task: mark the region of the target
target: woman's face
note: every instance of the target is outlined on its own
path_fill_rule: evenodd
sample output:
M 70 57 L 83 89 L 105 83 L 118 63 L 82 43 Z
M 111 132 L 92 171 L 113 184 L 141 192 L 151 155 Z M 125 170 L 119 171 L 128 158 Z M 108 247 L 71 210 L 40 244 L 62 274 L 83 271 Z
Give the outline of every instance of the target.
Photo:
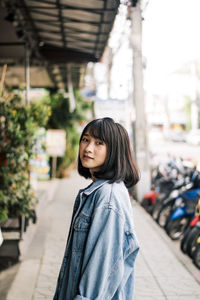
M 87 168 L 89 169 L 91 174 L 98 171 L 105 161 L 107 153 L 107 145 L 102 141 L 93 137 L 87 132 L 83 135 L 83 136 L 80 142 L 79 151 L 80 159 L 83 167 Z

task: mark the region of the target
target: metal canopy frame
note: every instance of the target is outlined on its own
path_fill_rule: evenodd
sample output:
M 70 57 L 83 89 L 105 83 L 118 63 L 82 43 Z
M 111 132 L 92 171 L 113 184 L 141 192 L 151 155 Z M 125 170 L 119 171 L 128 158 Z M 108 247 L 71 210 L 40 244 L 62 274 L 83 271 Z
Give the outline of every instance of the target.
M 2 7 L 4 11 L 4 26 L 11 22 L 16 38 L 12 39 L 0 37 L 0 64 L 5 58 L 13 60 L 12 64 L 22 64 L 24 60 L 24 52 L 17 58 L 14 56 L 15 49 L 12 45 L 16 43 L 25 44 L 30 48 L 30 58 L 31 66 L 44 66 L 46 69 L 53 87 L 58 87 L 60 83 L 67 87 L 67 64 L 70 64 L 70 66 L 73 84 L 78 85 L 79 83 L 80 71 L 87 62 L 95 62 L 99 61 L 103 53 L 105 47 L 116 16 L 120 0 L 89 0 L 85 1 L 77 0 L 46 0 L 42 1 L 36 0 L 2 0 Z M 13 50 L 9 49 L 9 55 L 6 57 L 5 51 L 2 50 L 4 46 L 13 47 Z M 56 67 L 59 74 L 52 72 Z M 61 80 L 55 79 L 59 77 Z

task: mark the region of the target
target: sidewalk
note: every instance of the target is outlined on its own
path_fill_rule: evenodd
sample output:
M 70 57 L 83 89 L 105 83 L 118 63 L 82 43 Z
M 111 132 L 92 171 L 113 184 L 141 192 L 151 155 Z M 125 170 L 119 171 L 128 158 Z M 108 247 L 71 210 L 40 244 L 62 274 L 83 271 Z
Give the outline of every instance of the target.
M 135 300 L 162 300 L 166 299 L 171 300 L 189 300 L 200 299 L 200 272 L 192 263 L 189 257 L 183 254 L 180 249 L 179 242 L 172 241 L 166 234 L 153 220 L 150 215 L 147 214 L 142 207 L 137 204 L 133 204 L 136 231 L 140 242 L 141 249 L 136 264 L 136 287 Z
M 3 300 L 51 300 L 54 293 L 58 274 L 63 256 L 66 243 L 67 235 L 71 219 L 72 208 L 75 197 L 79 189 L 88 185 L 89 183 L 74 172 L 69 179 L 58 180 L 51 183 L 55 185 L 54 195 L 49 195 L 50 199 L 43 204 L 42 209 L 35 232 L 34 237 L 30 243 L 25 255 L 22 258 L 22 262 L 17 266 L 18 270 L 7 295 Z M 152 219 L 143 209 L 140 205 L 133 202 L 134 219 L 137 235 L 140 242 L 140 251 L 136 263 L 135 300 L 161 300 L 165 299 L 174 300 L 189 300 L 200 299 L 200 273 L 198 269 L 192 265 L 191 260 L 179 251 L 179 244 L 170 240 L 165 233 Z M 47 185 L 47 190 L 50 190 Z

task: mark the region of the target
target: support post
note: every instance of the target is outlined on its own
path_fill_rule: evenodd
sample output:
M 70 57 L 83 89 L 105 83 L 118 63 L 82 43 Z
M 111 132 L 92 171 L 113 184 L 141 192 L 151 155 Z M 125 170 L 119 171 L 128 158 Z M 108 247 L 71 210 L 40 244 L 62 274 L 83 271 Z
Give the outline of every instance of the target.
M 67 81 L 68 89 L 70 104 L 70 112 L 73 112 L 75 110 L 76 106 L 74 94 L 73 89 L 73 87 L 71 75 L 71 66 L 69 65 L 67 65 Z
M 147 135 L 147 131 L 145 111 L 144 91 L 143 84 L 143 73 L 142 50 L 142 17 L 141 12 L 140 1 L 138 1 L 136 6 L 130 8 L 131 10 L 131 43 L 133 51 L 133 83 L 134 85 L 133 90 L 133 94 L 136 113 L 135 130 L 134 136 L 135 138 L 136 161 L 140 170 L 141 178 L 139 182 L 136 186 L 136 194 L 138 202 L 142 201 L 144 194 L 150 190 L 150 186 L 151 182 L 150 174 L 149 157 Z
M 3 92 L 5 77 L 7 68 L 7 64 L 4 64 L 2 71 L 0 85 L 0 97 L 3 96 Z
M 52 178 L 56 178 L 56 172 L 57 162 L 57 158 L 58 157 L 54 156 L 52 158 Z
M 30 85 L 30 51 L 28 46 L 26 43 L 25 48 L 25 78 L 26 86 L 25 97 L 25 101 L 26 105 L 28 105 L 30 101 L 29 97 Z

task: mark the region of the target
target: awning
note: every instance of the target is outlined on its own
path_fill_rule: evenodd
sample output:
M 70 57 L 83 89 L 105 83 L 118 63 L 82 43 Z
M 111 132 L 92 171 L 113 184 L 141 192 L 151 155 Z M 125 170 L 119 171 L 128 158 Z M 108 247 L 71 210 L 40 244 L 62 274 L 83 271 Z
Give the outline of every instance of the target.
M 77 0 L 46 0 L 42 1 L 36 0 L 1 0 L 0 21 L 1 34 L 0 37 L 0 65 L 8 62 L 8 72 L 6 76 L 6 84 L 16 86 L 24 80 L 24 73 L 25 49 L 29 49 L 30 54 L 31 76 L 31 87 L 38 87 L 44 86 L 49 87 L 59 87 L 59 85 L 66 86 L 67 76 L 70 65 L 72 79 L 74 84 L 78 85 L 80 81 L 80 75 L 84 72 L 84 68 L 87 62 L 95 62 L 99 61 L 102 55 L 115 19 L 120 1 L 118 0 L 89 0 L 85 1 Z

